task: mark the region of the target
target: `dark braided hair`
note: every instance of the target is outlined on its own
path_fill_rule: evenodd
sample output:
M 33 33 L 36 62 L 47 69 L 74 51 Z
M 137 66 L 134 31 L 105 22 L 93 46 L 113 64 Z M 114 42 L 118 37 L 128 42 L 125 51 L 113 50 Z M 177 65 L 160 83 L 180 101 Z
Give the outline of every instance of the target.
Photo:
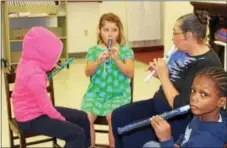
M 225 72 L 223 68 L 213 67 L 209 68 L 204 69 L 197 74 L 197 75 L 202 76 L 202 75 L 205 76 L 209 77 L 214 80 L 214 81 L 216 84 L 217 89 L 220 91 L 220 96 L 223 97 L 227 97 L 227 72 Z
M 220 96 L 223 97 L 227 97 L 227 72 L 225 72 L 223 68 L 214 67 L 208 68 L 204 69 L 197 74 L 199 76 L 203 76 L 201 75 L 209 77 L 213 80 L 214 80 L 215 84 L 216 84 L 216 88 L 220 91 Z
M 197 76 L 206 76 L 212 79 L 215 83 L 216 87 L 219 91 L 221 97 L 227 97 L 227 72 L 225 72 L 223 68 L 213 67 L 208 68 L 204 69 L 197 74 Z M 226 103 L 226 106 L 223 108 L 227 111 L 226 107 L 227 105 Z

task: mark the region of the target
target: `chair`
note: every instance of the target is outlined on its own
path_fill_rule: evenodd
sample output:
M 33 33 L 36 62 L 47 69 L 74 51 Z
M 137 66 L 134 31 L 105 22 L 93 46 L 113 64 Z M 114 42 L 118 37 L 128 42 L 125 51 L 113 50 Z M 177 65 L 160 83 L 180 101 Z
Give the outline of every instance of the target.
M 26 146 L 31 145 L 43 143 L 52 141 L 53 143 L 53 147 L 61 148 L 60 147 L 57 143 L 57 139 L 52 137 L 53 138 L 47 138 L 40 140 L 32 142 L 26 142 L 26 139 L 31 137 L 40 136 L 39 134 L 33 133 L 25 133 L 19 129 L 19 128 L 14 117 L 12 115 L 11 100 L 12 90 L 10 87 L 10 85 L 15 83 L 16 74 L 14 73 L 4 72 L 5 82 L 6 99 L 7 105 L 7 109 L 9 128 L 10 144 L 11 148 L 18 148 L 16 147 L 26 148 Z M 54 93 L 53 82 L 52 78 L 49 82 L 49 85 L 47 86 L 47 90 L 50 94 L 50 98 L 51 98 L 53 105 L 54 103 Z M 20 144 L 15 145 L 15 140 L 16 140 L 19 139 L 19 142 Z
M 96 125 L 108 125 L 108 123 L 106 119 L 106 117 L 102 116 L 97 116 L 97 117 L 94 123 Z M 133 88 L 134 84 L 134 78 L 132 78 L 130 83 L 131 93 L 131 104 L 133 101 L 133 90 L 134 86 Z M 98 133 L 107 133 L 110 131 L 107 130 L 95 129 L 95 132 Z M 107 147 L 110 145 L 102 144 L 96 144 L 96 146 Z

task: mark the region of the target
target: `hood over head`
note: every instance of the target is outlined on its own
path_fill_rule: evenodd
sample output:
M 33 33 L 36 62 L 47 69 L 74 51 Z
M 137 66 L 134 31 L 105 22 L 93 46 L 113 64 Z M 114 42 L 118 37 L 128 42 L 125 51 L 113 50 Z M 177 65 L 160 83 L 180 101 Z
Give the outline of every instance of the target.
M 60 39 L 53 33 L 47 29 L 43 27 L 33 27 L 27 32 L 24 38 L 23 43 L 22 59 L 27 61 L 32 60 L 37 62 L 45 71 L 49 71 L 54 68 L 62 52 L 63 45 Z

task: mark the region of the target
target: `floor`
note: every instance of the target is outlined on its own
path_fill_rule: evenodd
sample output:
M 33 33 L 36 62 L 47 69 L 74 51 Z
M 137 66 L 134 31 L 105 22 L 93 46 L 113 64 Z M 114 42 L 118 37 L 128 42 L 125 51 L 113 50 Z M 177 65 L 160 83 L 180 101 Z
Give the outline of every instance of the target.
M 85 59 L 76 59 L 71 65 L 69 69 L 65 69 L 60 72 L 54 78 L 55 95 L 56 105 L 80 109 L 80 104 L 83 96 L 87 88 L 89 82 L 89 78 L 85 76 L 84 71 L 85 63 Z M 136 61 L 135 62 L 135 66 L 134 89 L 134 101 L 137 101 L 149 98 L 151 98 L 156 90 L 157 90 L 160 83 L 157 79 L 153 78 L 151 80 L 149 83 L 145 83 L 144 78 L 149 74 L 145 70 L 147 66 L 146 64 Z M 1 88 L 2 94 L 2 113 L 1 111 L 2 117 L 1 127 L 2 139 L 1 137 L 2 143 L 2 147 L 9 147 L 9 139 L 8 126 L 7 117 L 5 96 L 4 83 L 3 76 L 2 79 L 2 90 Z M 108 138 L 106 134 L 98 134 L 96 140 L 97 143 L 101 143 L 105 144 L 108 143 Z M 35 147 L 51 147 L 53 143 L 47 143 L 45 144 L 35 145 Z M 59 141 L 60 145 L 64 146 L 64 141 Z M 38 138 L 33 138 L 29 140 L 35 140 Z M 96 127 L 99 128 L 107 128 L 105 127 Z

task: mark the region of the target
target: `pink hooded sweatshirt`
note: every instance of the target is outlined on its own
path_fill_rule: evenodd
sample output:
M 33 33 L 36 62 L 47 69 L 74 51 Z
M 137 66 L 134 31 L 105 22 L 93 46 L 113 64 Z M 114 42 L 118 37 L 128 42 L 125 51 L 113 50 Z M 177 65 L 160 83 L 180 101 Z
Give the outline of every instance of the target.
M 54 119 L 65 120 L 65 118 L 54 108 L 50 99 L 48 95 L 47 88 L 46 90 L 48 80 L 46 72 L 53 69 L 61 54 L 63 46 L 61 41 L 53 33 L 42 27 L 34 27 L 28 31 L 24 38 L 23 43 L 23 48 L 22 55 L 17 67 L 16 74 L 16 80 L 13 93 L 12 94 L 13 109 L 15 117 L 17 121 L 22 122 L 28 121 L 36 118 L 42 115 L 46 115 Z

